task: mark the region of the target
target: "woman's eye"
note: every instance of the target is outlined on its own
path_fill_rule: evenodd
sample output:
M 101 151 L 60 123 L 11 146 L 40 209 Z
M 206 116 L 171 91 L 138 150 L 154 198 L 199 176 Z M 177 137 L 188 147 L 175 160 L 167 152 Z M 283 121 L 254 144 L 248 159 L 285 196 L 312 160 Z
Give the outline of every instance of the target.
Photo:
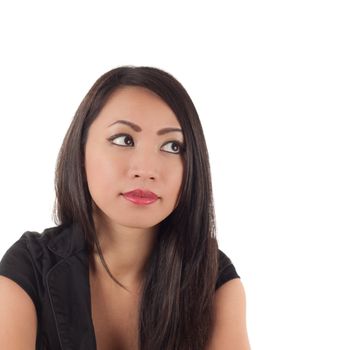
M 173 153 L 182 153 L 183 148 L 181 144 L 179 142 L 173 141 L 169 141 L 171 142 L 166 143 L 164 148 L 166 148 L 166 152 Z M 170 145 L 170 147 L 167 146 Z
M 126 134 L 121 134 L 119 135 L 115 135 L 109 138 L 109 141 L 116 145 L 124 147 L 131 147 L 135 145 L 131 136 Z M 180 142 L 174 141 L 170 141 L 163 145 L 162 149 L 167 152 L 170 153 L 179 154 L 183 152 L 183 146 Z
M 117 145 L 126 147 L 127 146 L 131 146 L 133 145 L 133 141 L 130 135 L 117 135 L 113 136 L 109 139 L 112 143 L 117 144 Z M 118 140 L 116 143 L 115 140 Z

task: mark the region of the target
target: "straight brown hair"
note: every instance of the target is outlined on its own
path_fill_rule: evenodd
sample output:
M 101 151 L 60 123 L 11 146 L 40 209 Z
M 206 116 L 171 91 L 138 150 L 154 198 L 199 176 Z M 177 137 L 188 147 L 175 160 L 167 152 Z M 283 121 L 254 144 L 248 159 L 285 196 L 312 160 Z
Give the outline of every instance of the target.
M 216 237 L 215 217 L 208 152 L 203 131 L 195 106 L 183 86 L 170 74 L 160 69 L 152 67 L 122 66 L 103 74 L 93 85 L 82 101 L 69 127 L 58 155 L 55 176 L 55 185 L 56 197 L 53 215 L 56 224 L 61 225 L 79 224 L 84 232 L 89 254 L 96 248 L 104 266 L 112 279 L 122 287 L 126 289 L 110 272 L 103 256 L 96 234 L 93 218 L 93 201 L 88 189 L 85 168 L 85 148 L 89 127 L 96 118 L 112 93 L 122 86 L 139 86 L 149 89 L 161 97 L 175 113 L 184 134 L 185 150 L 182 155 L 184 162 L 184 174 L 177 206 L 171 214 L 160 223 L 155 245 L 147 265 L 141 300 L 138 328 L 140 350 L 204 350 L 213 329 L 213 304 L 218 271 L 218 243 Z

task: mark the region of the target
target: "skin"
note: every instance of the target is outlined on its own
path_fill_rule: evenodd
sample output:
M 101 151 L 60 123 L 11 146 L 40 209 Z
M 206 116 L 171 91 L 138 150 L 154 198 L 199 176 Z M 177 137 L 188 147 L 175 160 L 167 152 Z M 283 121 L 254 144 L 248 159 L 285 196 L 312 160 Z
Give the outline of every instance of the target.
M 85 148 L 85 166 L 89 190 L 94 203 L 94 218 L 98 238 L 106 261 L 113 275 L 127 287 L 136 288 L 142 279 L 144 267 L 151 253 L 159 223 L 175 210 L 183 175 L 183 159 L 179 147 L 184 141 L 182 132 L 174 131 L 157 136 L 157 131 L 164 128 L 181 128 L 176 116 L 167 104 L 156 94 L 145 88 L 126 86 L 118 89 L 112 94 L 95 120 L 90 127 Z M 156 202 L 149 205 L 139 206 L 125 199 L 121 194 L 138 188 L 150 190 L 160 197 Z M 96 276 L 107 275 L 96 252 L 93 257 Z M 138 125 L 143 130 L 138 132 L 127 125 L 119 123 L 109 126 L 119 120 L 125 120 Z M 118 134 L 126 134 L 130 136 L 124 136 L 112 137 Z

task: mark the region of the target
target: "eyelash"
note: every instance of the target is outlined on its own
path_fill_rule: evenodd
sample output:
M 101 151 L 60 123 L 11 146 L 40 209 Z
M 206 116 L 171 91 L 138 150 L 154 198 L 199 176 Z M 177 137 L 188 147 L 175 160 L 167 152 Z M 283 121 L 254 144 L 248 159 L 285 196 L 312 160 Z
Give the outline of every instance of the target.
M 126 134 L 116 134 L 107 139 L 114 145 L 121 147 L 130 147 L 132 146 L 127 146 L 115 144 L 113 141 L 114 140 L 119 137 L 129 137 L 132 141 L 132 137 L 130 135 Z M 183 153 L 185 149 L 183 144 L 181 142 L 173 140 L 174 141 L 169 141 L 164 144 L 163 146 L 169 143 L 174 143 L 178 145 L 179 149 L 179 151 L 177 152 L 171 152 L 165 151 L 165 152 L 173 154 L 181 154 Z

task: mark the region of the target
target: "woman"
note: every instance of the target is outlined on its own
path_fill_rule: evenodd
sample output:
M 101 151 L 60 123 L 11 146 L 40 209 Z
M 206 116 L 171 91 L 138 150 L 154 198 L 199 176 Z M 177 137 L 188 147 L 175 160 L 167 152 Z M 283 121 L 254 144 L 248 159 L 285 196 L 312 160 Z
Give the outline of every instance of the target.
M 215 235 L 215 221 L 208 153 L 200 121 L 193 103 L 182 85 L 168 73 L 156 68 L 124 66 L 107 72 L 97 80 L 81 103 L 66 134 L 57 162 L 55 185 L 56 189 L 55 222 L 58 226 L 46 229 L 43 233 L 27 232 L 5 253 L 0 265 L 0 316 L 0 348 L 13 349 L 41 349 L 156 350 L 200 350 L 249 349 L 245 316 L 245 294 L 240 278 L 229 258 L 219 249 Z

